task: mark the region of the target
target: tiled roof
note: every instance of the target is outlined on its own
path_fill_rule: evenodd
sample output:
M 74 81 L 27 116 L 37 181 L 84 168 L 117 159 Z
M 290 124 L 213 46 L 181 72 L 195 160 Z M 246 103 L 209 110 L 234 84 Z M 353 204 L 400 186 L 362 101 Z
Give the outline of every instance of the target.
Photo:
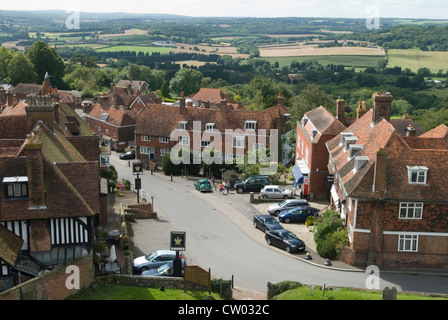
M 446 192 L 448 192 L 448 185 L 442 177 L 448 166 L 448 142 L 447 138 L 417 137 L 405 137 L 398 133 L 395 126 L 384 119 L 379 120 L 375 125 L 371 124 L 372 108 L 360 119 L 343 131 L 359 138 L 354 144 L 364 146 L 355 156 L 366 156 L 369 160 L 359 169 L 354 171 L 356 158 L 349 158 L 349 150 L 343 151 L 344 146 L 340 145 L 341 133 L 326 143 L 329 150 L 338 175 L 341 179 L 348 196 L 366 199 L 382 197 L 388 199 L 423 201 L 446 201 Z M 376 156 L 379 150 L 385 150 L 388 154 L 386 172 L 382 172 L 386 177 L 386 192 L 380 194 L 374 191 L 372 186 L 374 182 Z M 428 170 L 427 186 L 409 184 L 407 166 L 426 166 Z M 439 136 L 446 129 L 442 127 L 437 129 L 434 133 Z
M 23 243 L 23 239 L 22 239 L 9 230 L 0 223 L 0 259 L 4 261 L 10 265 L 10 266 L 14 266 L 17 259 Z
M 147 105 L 147 107 L 139 114 L 135 132 L 138 134 L 168 137 L 174 129 L 178 128 L 179 121 L 187 121 L 187 130 L 193 130 L 193 121 L 200 121 L 201 125 L 201 131 L 205 131 L 205 127 L 207 123 L 215 123 L 215 129 L 223 133 L 228 129 L 234 130 L 237 129 L 245 129 L 245 121 L 257 121 L 256 129 L 267 129 L 276 128 L 276 121 L 277 117 L 272 115 L 268 112 L 261 111 L 241 110 L 236 110 L 228 105 L 226 113 L 217 108 L 185 107 L 185 113 L 180 115 L 180 107 L 174 106 L 155 104 Z
M 136 125 L 137 113 L 131 110 L 118 110 L 120 109 L 110 107 L 102 108 L 99 104 L 95 104 L 92 108 L 88 115 L 101 121 L 101 114 L 108 114 L 106 121 L 108 123 L 117 126 L 121 126 Z

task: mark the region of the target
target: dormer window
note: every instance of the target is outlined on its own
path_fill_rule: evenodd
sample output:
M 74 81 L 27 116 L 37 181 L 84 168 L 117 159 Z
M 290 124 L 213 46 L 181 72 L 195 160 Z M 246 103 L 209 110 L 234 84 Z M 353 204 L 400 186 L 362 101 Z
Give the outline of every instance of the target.
M 302 119 L 302 127 L 305 127 L 306 124 L 308 120 L 309 119 L 305 117 L 303 118 Z
M 4 195 L 5 199 L 24 199 L 28 198 L 28 177 L 26 176 L 17 176 L 13 177 L 4 177 L 3 182 L 4 191 Z
M 344 148 L 344 152 L 345 152 L 349 149 L 351 144 L 353 144 L 357 142 L 358 138 L 354 136 L 348 136 L 350 137 L 345 137 Z
M 185 130 L 186 130 L 186 126 L 188 122 L 186 121 L 181 121 L 180 120 L 178 129 Z
M 109 114 L 107 113 L 101 113 L 101 121 L 107 121 Z
M 256 128 L 257 121 L 246 121 L 245 124 L 245 129 L 248 130 L 255 130 Z
M 206 131 L 211 132 L 214 130 L 215 123 L 207 123 L 206 126 Z
M 341 132 L 340 142 L 339 144 L 340 146 L 345 144 L 345 139 L 348 137 L 354 136 L 352 132 Z
M 425 166 L 407 166 L 408 172 L 408 180 L 409 184 L 421 184 L 425 185 L 427 180 L 427 176 L 428 168 Z
M 370 161 L 369 157 L 365 156 L 356 156 L 354 157 L 355 159 L 354 168 L 353 170 L 356 174 L 356 171 L 360 170 L 362 167 Z
M 354 157 L 363 149 L 363 145 L 354 144 L 350 144 L 349 147 L 349 151 L 348 160 L 350 160 Z

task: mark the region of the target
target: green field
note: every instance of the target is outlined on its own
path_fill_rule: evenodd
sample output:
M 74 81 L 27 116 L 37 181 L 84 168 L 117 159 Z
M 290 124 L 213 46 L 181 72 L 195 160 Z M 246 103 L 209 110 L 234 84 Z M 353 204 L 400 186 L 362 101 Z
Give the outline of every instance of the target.
M 329 64 L 342 65 L 349 67 L 378 67 L 378 62 L 384 60 L 384 57 L 380 56 L 352 55 L 319 56 L 315 56 L 305 56 L 283 57 L 274 57 L 258 58 L 260 59 L 269 61 L 272 65 L 273 63 L 278 62 L 280 68 L 284 66 L 290 66 L 291 62 L 295 61 L 300 62 L 307 60 L 315 60 L 324 66 Z
M 434 51 L 422 51 L 418 49 L 390 49 L 388 52 L 388 63 L 387 67 L 393 67 L 398 66 L 403 69 L 408 68 L 414 72 L 415 72 L 420 68 L 428 68 L 433 72 L 437 72 L 440 70 L 446 71 L 448 67 L 448 52 Z
M 160 47 L 143 46 L 129 45 L 121 45 L 117 46 L 113 46 L 99 49 L 96 51 L 101 52 L 112 52 L 129 51 L 133 51 L 137 53 L 140 52 L 147 53 L 150 55 L 154 52 L 158 52 L 162 54 L 167 53 L 172 50 L 172 48 Z

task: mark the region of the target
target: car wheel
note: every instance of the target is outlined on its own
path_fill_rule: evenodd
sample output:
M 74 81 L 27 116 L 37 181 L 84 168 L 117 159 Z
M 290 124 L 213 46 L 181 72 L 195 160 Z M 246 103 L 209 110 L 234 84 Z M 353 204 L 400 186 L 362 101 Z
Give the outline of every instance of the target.
M 286 246 L 285 250 L 286 250 L 287 253 L 291 253 L 291 247 L 290 246 Z
M 268 198 L 267 195 L 263 195 L 262 197 L 263 199 L 267 199 Z
M 142 273 L 145 271 L 149 270 L 149 268 L 147 267 L 142 267 L 140 270 L 141 274 Z
M 285 195 L 284 194 L 283 199 L 288 199 L 288 197 L 289 196 Z
M 243 191 L 243 187 L 242 189 L 241 187 L 237 189 L 238 194 L 239 193 L 243 193 L 244 189 Z
M 286 218 L 285 221 L 285 223 L 290 223 L 291 222 L 290 218 Z
M 274 212 L 274 215 L 277 216 L 279 216 L 277 215 L 281 212 L 279 211 L 278 210 Z
M 268 245 L 272 245 L 271 240 L 268 238 L 266 238 L 266 242 Z
M 257 228 L 257 224 L 254 220 L 254 227 Z

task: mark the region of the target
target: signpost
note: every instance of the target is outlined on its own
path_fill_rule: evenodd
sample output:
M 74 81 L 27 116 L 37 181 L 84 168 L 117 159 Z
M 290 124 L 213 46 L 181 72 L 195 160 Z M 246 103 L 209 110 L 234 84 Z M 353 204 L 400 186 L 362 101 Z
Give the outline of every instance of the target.
M 141 188 L 141 179 L 139 178 L 139 174 L 143 174 L 143 167 L 140 162 L 133 162 L 133 172 L 134 176 L 136 173 L 137 177 L 135 180 L 135 188 L 137 191 L 137 203 L 139 203 L 139 192 Z
M 170 243 L 170 250 L 172 250 L 176 251 L 176 256 L 174 261 L 173 262 L 173 275 L 178 277 L 181 276 L 181 265 L 182 265 L 181 261 L 179 257 L 179 251 L 185 251 L 186 245 L 186 232 L 173 231 L 171 232 Z

